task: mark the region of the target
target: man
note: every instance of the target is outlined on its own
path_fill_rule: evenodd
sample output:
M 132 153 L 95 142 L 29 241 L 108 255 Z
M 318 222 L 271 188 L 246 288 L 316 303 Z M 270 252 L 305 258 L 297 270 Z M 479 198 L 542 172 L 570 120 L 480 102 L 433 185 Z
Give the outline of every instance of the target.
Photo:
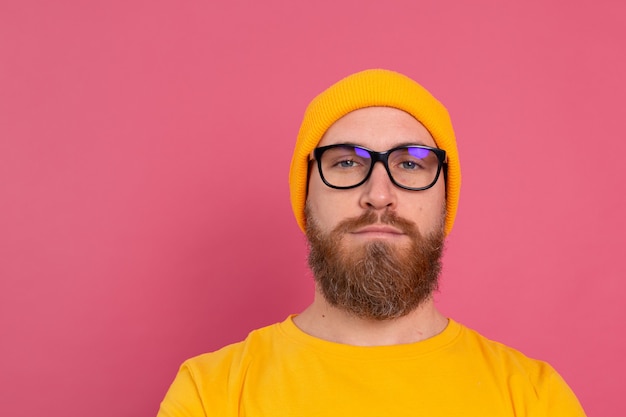
M 437 285 L 443 244 L 454 223 L 458 202 L 461 176 L 455 137 L 446 109 L 421 86 L 401 74 L 384 70 L 367 70 L 341 80 L 314 99 L 308 107 L 297 140 L 290 170 L 291 203 L 297 220 L 310 243 L 309 263 L 316 281 L 315 299 L 308 308 L 282 322 L 253 332 L 244 341 L 192 359 L 184 363 L 160 407 L 159 417 L 213 416 L 585 416 L 576 398 L 561 377 L 546 363 L 530 359 L 515 350 L 489 340 L 439 313 L 431 296 Z

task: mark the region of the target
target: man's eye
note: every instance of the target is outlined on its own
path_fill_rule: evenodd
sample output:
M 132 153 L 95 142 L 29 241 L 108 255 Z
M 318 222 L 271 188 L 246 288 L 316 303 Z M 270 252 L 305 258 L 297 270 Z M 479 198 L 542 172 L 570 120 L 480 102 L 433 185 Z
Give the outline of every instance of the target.
M 410 170 L 416 170 L 420 168 L 421 166 L 414 161 L 409 161 L 402 161 L 404 162 L 400 163 L 400 167 L 403 169 Z
M 342 160 L 344 161 L 339 161 L 337 165 L 342 168 L 349 168 L 354 167 L 358 164 L 353 160 Z

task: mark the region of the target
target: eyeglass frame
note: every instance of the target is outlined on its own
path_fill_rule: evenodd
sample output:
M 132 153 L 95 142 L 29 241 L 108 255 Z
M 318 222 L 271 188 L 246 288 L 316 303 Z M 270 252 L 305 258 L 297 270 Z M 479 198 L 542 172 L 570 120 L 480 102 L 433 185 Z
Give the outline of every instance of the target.
M 364 184 L 370 177 L 377 162 L 381 162 L 385 169 L 391 182 L 397 187 L 411 191 L 420 191 L 428 189 L 434 186 L 437 183 L 443 167 L 444 175 L 444 182 L 447 176 L 447 155 L 445 150 L 424 145 L 401 145 L 382 152 L 378 152 L 362 146 L 346 143 L 339 143 L 316 148 L 313 151 L 313 158 L 317 163 L 319 175 L 326 186 L 335 189 L 350 189 L 358 187 Z M 438 162 L 437 172 L 432 182 L 428 185 L 424 187 L 410 187 L 399 184 L 392 176 L 388 163 L 388 156 L 394 151 L 409 148 L 419 148 L 431 151 L 436 155 Z M 324 176 L 321 162 L 321 158 L 326 150 L 338 147 L 349 147 L 358 148 L 367 152 L 370 156 L 372 162 L 368 171 L 363 180 L 354 185 L 348 186 L 336 186 L 329 183 Z

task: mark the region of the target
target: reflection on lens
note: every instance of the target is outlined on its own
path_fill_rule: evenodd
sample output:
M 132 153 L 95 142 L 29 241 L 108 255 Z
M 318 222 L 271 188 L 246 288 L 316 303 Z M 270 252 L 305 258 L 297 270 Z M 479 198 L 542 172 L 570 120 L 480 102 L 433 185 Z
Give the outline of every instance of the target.
M 408 153 L 413 156 L 420 159 L 423 159 L 427 157 L 430 151 L 428 149 L 418 148 L 407 148 Z
M 356 147 L 355 146 L 354 151 L 359 157 L 370 159 L 370 155 L 366 150 Z

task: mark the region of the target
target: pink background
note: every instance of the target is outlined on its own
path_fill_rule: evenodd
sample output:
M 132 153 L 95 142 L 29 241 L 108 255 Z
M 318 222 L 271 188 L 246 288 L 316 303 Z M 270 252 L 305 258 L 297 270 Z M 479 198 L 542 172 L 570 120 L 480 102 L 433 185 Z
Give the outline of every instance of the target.
M 344 75 L 373 66 L 396 69 L 420 81 L 449 107 L 458 136 L 464 180 L 457 223 L 449 240 L 438 303 L 444 313 L 486 335 L 553 364 L 573 388 L 590 416 L 626 416 L 623 377 L 626 373 L 625 238 L 624 154 L 626 15 L 623 1 L 372 1 L 368 0 L 278 1 L 60 1 L 1 0 L 0 11 L 0 408 L 5 416 L 153 416 L 182 360 L 244 338 L 251 329 L 278 321 L 306 306 L 312 295 L 312 280 L 306 268 L 304 239 L 294 221 L 289 204 L 287 173 L 295 136 L 306 104 L 317 93 Z

